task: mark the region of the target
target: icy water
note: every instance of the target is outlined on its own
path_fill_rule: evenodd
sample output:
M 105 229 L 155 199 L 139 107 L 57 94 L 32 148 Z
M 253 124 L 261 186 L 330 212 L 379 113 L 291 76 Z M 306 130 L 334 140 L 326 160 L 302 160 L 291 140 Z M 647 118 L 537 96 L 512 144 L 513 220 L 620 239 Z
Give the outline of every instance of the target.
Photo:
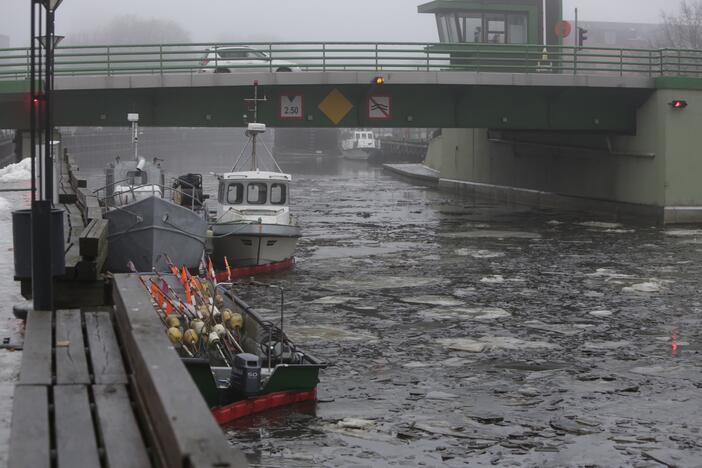
M 466 200 L 394 178 L 375 166 L 320 157 L 278 161 L 294 176 L 293 207 L 304 230 L 294 270 L 260 279 L 286 287 L 286 330 L 299 347 L 329 362 L 319 385 L 319 402 L 275 411 L 241 420 L 226 429 L 230 442 L 246 453 L 253 466 L 638 466 L 700 466 L 702 458 L 701 294 L 702 230 L 614 224 L 575 213 L 543 212 Z M 226 169 L 230 155 L 220 147 L 205 151 L 208 163 L 181 156 L 168 158 L 168 167 L 179 173 L 192 170 L 204 172 Z M 244 299 L 274 319 L 277 315 L 277 295 L 243 285 L 236 287 Z M 99 182 L 91 151 L 75 155 L 93 184 Z M 15 287 L 3 276 L 0 291 L 13 298 Z M 6 264 L 10 255 L 3 246 L 0 261 Z

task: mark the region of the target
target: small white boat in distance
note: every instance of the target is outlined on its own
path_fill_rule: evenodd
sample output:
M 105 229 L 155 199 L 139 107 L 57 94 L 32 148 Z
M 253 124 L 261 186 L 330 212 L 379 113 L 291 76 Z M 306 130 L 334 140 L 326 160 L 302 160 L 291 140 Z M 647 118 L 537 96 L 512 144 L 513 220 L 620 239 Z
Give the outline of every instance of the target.
M 342 155 L 344 159 L 363 161 L 373 160 L 378 157 L 381 147 L 380 140 L 376 139 L 372 130 L 356 130 L 341 141 L 341 145 Z

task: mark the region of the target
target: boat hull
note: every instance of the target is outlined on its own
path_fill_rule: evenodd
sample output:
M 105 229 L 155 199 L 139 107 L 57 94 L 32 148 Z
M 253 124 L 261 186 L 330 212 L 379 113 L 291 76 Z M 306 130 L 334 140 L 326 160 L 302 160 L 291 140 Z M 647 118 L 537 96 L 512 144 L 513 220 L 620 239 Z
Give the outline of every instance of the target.
M 343 150 L 342 155 L 344 159 L 359 161 L 368 161 L 375 158 L 379 150 L 373 148 L 369 148 L 365 149 L 361 148 L 354 148 L 356 149 Z
M 212 225 L 212 234 L 213 260 L 219 269 L 224 268 L 224 256 L 232 267 L 265 265 L 284 261 L 293 257 L 298 241 L 301 235 L 301 230 L 298 226 L 269 224 L 255 224 L 226 223 Z
M 108 221 L 108 256 L 106 264 L 107 270 L 116 273 L 129 271 L 128 263 L 131 261 L 139 272 L 157 271 L 168 271 L 167 256 L 178 266 L 185 266 L 190 269 L 198 267 L 202 258 L 207 232 L 207 223 L 201 216 L 190 210 L 158 197 L 150 197 L 134 203 L 110 210 L 105 216 Z

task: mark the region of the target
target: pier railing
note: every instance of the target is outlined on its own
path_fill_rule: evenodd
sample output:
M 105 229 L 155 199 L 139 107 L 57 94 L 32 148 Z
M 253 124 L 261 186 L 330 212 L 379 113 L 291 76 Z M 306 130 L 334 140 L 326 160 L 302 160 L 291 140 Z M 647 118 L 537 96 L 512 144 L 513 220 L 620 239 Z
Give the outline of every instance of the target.
M 56 48 L 55 71 L 57 76 L 95 75 L 100 76 L 183 73 L 192 74 L 208 72 L 277 71 L 459 71 L 593 75 L 685 76 L 698 77 L 702 75 L 702 51 L 682 49 L 649 49 L 524 45 L 420 43 L 364 42 L 255 42 L 251 43 L 215 43 L 65 46 Z M 25 48 L 0 49 L 0 80 L 25 80 L 29 75 L 30 52 Z M 258 59 L 245 57 L 222 59 L 210 55 L 210 60 L 205 59 L 209 51 L 226 47 L 245 47 L 260 54 Z

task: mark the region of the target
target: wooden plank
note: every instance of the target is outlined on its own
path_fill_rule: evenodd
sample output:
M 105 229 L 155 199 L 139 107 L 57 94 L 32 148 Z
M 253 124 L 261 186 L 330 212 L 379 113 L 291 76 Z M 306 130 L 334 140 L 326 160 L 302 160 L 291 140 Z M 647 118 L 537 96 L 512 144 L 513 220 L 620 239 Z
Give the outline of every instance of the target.
M 85 312 L 86 331 L 88 339 L 94 382 L 96 384 L 127 384 L 128 381 L 121 353 L 109 312 Z
M 137 384 L 138 401 L 143 402 L 139 409 L 145 414 L 154 430 L 158 453 L 163 457 L 163 465 L 176 467 L 243 467 L 248 465 L 241 452 L 231 447 L 210 412 L 205 402 L 164 332 L 163 325 L 153 311 L 150 296 L 140 282 L 137 275 L 115 275 L 113 293 L 116 306 L 115 315 L 119 333 Z
M 85 227 L 80 235 L 79 242 L 80 254 L 85 259 L 92 259 L 98 257 L 107 244 L 107 238 L 108 220 L 100 218 L 91 220 L 87 226 Z
M 91 384 L 86 357 L 80 310 L 59 310 L 56 314 L 56 341 L 55 345 L 56 371 L 56 381 L 57 385 L 78 384 Z
M 99 429 L 101 434 L 108 467 L 113 468 L 120 468 L 145 467 L 151 465 L 146 447 L 140 431 L 125 385 L 96 385 L 92 387 L 97 411 Z
M 82 385 L 60 385 L 53 387 L 54 397 L 55 431 L 58 468 L 95 467 L 100 467 L 100 462 L 96 437 L 90 409 L 87 387 Z
M 26 467 L 41 468 L 49 468 L 51 463 L 49 417 L 48 390 L 47 386 L 21 385 L 16 385 L 14 393 L 8 463 L 8 468 L 22 468 Z
M 23 347 L 22 358 L 19 381 L 20 384 L 35 384 L 52 385 L 52 325 L 53 317 L 51 312 L 33 310 L 29 312 L 26 323 L 25 338 Z

